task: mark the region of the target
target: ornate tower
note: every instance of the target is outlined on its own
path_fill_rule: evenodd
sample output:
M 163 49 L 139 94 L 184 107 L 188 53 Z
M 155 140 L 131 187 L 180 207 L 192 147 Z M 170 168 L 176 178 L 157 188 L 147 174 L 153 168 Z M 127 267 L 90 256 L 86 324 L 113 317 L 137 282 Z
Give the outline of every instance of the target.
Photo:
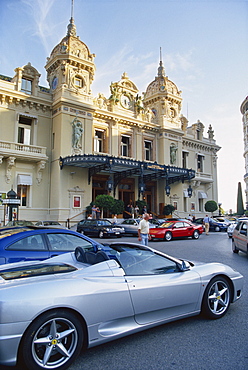
M 59 44 L 53 49 L 45 67 L 47 72 L 47 80 L 53 93 L 53 101 L 57 100 L 61 95 L 65 95 L 66 98 L 75 97 L 78 99 L 91 103 L 92 99 L 91 94 L 91 85 L 94 78 L 95 68 L 94 59 L 95 55 L 90 53 L 89 49 L 86 44 L 83 43 L 76 34 L 76 28 L 73 17 L 71 17 L 68 27 L 67 35 L 63 38 Z
M 152 121 L 161 125 L 161 127 L 166 128 L 181 129 L 181 123 L 180 119 L 181 105 L 182 100 L 181 95 L 181 91 L 179 91 L 176 85 L 165 76 L 165 69 L 164 69 L 160 50 L 160 61 L 158 69 L 158 73 L 154 80 L 148 86 L 145 94 L 144 101 L 144 105 L 145 109 L 149 109 L 153 112 L 153 116 Z

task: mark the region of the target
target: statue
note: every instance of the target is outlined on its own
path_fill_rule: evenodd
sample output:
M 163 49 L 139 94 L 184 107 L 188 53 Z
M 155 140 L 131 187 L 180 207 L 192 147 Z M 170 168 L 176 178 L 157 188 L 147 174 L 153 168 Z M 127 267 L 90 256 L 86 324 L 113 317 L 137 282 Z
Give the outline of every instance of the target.
M 145 113 L 146 120 L 150 123 L 152 118 L 153 113 L 152 112 L 150 108 L 146 108 Z
M 72 147 L 75 148 L 79 148 L 81 147 L 80 142 L 82 136 L 83 130 L 82 124 L 76 117 L 72 122 L 73 133 L 72 136 Z
M 113 82 L 110 87 L 111 92 L 111 96 L 110 96 L 109 100 L 114 102 L 115 105 L 118 101 L 119 103 L 119 98 L 120 94 L 117 87 L 113 86 Z
M 170 164 L 175 164 L 176 162 L 176 158 L 177 146 L 175 144 L 171 144 L 170 149 Z
M 145 110 L 144 109 L 142 101 L 142 97 L 137 94 L 136 99 L 135 105 L 137 110 L 138 115 L 141 111 Z

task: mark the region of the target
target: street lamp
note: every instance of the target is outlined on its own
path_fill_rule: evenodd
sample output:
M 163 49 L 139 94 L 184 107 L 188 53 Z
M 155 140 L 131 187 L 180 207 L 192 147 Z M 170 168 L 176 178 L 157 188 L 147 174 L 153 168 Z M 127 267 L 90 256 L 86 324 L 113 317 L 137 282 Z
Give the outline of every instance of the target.
M 188 195 L 191 199 L 192 196 L 192 193 L 193 191 L 191 186 L 190 184 L 187 190 L 188 194 Z
M 170 194 L 170 189 L 171 189 L 169 185 L 170 184 L 166 184 L 165 189 L 166 195 L 169 196 Z
M 113 181 L 111 176 L 110 176 L 107 182 L 107 188 L 110 193 L 113 189 Z

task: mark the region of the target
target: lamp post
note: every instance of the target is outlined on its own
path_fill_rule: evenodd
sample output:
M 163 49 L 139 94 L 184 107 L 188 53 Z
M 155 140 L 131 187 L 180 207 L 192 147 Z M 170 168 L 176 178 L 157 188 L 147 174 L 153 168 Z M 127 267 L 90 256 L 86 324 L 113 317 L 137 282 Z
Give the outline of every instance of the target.
M 192 196 L 192 193 L 193 191 L 191 186 L 190 184 L 187 190 L 189 198 L 193 197 Z
M 166 184 L 165 189 L 166 195 L 169 196 L 170 194 L 170 189 L 171 189 L 169 185 L 170 184 Z

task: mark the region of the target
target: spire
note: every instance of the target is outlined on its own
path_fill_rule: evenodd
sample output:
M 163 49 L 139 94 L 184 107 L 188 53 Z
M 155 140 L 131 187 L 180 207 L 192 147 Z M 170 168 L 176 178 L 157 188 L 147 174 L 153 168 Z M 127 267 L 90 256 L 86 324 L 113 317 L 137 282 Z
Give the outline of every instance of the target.
M 164 77 L 165 75 L 165 70 L 163 66 L 162 58 L 162 54 L 161 47 L 160 48 L 160 61 L 158 69 L 158 77 Z
M 67 32 L 67 36 L 72 36 L 76 37 L 76 27 L 74 23 L 73 12 L 74 14 L 74 0 L 70 0 L 72 1 L 71 8 L 71 16 L 69 25 L 67 27 L 68 31 Z

